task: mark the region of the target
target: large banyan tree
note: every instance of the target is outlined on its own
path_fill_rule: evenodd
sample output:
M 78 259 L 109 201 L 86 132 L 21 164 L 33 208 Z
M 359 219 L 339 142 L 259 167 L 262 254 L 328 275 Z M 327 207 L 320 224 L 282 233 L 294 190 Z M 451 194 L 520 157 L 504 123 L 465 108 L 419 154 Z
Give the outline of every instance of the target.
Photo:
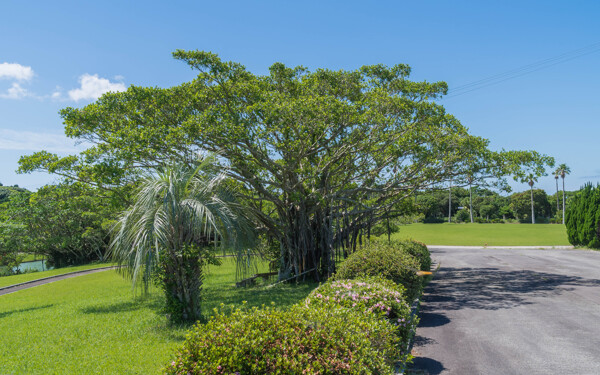
M 320 280 L 335 271 L 335 257 L 352 250 L 373 224 L 404 213 L 406 200 L 418 191 L 434 187 L 451 179 L 497 177 L 521 173 L 524 168 L 540 170 L 552 159 L 531 151 L 489 151 L 487 140 L 473 135 L 435 101 L 448 91 L 445 83 L 414 82 L 409 80 L 410 68 L 405 65 L 370 65 L 353 71 L 320 69 L 313 72 L 301 67 L 290 68 L 280 63 L 273 64 L 268 75 L 255 75 L 238 63 L 222 61 L 216 54 L 199 51 L 175 51 L 175 58 L 184 61 L 199 73 L 195 80 L 168 89 L 131 86 L 126 92 L 105 94 L 96 102 L 79 109 L 67 108 L 61 111 L 69 137 L 91 143 L 91 147 L 80 155 L 63 158 L 44 152 L 21 158 L 20 171 L 44 170 L 118 191 L 134 183 L 142 170 L 173 162 L 190 163 L 199 151 L 217 153 L 228 177 L 237 182 L 239 193 L 252 211 L 258 230 L 280 246 L 280 277 L 306 274 Z

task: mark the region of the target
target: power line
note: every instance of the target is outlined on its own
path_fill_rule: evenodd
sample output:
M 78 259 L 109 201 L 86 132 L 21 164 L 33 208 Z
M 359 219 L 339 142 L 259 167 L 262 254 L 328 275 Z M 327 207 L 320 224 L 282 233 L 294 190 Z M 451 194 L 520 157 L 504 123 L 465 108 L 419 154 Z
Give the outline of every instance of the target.
M 461 95 L 512 79 L 528 74 L 590 54 L 600 51 L 600 41 L 588 46 L 552 57 L 498 74 L 463 85 L 461 85 L 449 90 L 448 95 L 444 98 L 449 98 Z

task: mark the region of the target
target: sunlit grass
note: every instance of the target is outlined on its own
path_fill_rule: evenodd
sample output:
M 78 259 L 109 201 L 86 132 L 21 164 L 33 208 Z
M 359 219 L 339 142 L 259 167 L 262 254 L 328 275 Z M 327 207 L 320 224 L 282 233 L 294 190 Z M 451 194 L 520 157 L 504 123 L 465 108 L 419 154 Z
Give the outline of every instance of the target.
M 557 246 L 570 245 L 567 238 L 565 225 L 555 224 L 498 224 L 444 223 L 442 224 L 412 224 L 400 227 L 399 233 L 393 234 L 393 238 L 397 239 L 412 238 L 430 245 L 453 245 L 476 246 Z
M 113 270 L 97 273 L 59 281 L 6 295 L 0 297 L 0 374 L 156 374 L 169 361 L 177 346 L 181 344 L 188 327 L 171 327 L 160 310 L 163 298 L 160 291 L 152 287 L 147 299 L 133 298 L 131 283 Z M 303 299 L 317 284 L 286 284 L 267 289 L 263 287 L 235 288 L 235 266 L 232 259 L 225 259 L 222 266 L 210 267 L 203 291 L 203 313 L 210 314 L 219 304 L 241 304 L 245 299 L 251 307 L 273 302 L 284 308 Z

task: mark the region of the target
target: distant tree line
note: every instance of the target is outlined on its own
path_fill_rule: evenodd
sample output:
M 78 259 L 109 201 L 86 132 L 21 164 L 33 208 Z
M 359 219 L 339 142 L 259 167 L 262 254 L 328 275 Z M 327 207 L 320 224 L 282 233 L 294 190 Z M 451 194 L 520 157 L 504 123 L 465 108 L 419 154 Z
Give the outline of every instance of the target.
M 63 183 L 56 185 L 48 185 L 41 188 L 36 192 L 30 192 L 25 189 L 0 187 L 0 265 L 6 272 L 19 264 L 26 254 L 35 254 L 45 257 L 49 266 L 61 267 L 104 260 L 109 241 L 109 230 L 118 212 L 123 208 L 121 203 L 101 190 L 78 183 Z
M 484 223 L 497 223 L 505 221 L 516 221 L 526 223 L 531 222 L 531 192 L 527 191 L 514 193 L 510 195 L 502 195 L 490 189 L 476 187 L 472 189 L 472 200 L 469 199 L 469 189 L 460 187 L 452 187 L 450 195 L 449 189 L 417 193 L 414 199 L 416 212 L 422 214 L 421 220 L 428 223 L 448 221 L 449 215 L 452 222 L 470 222 L 472 213 L 473 222 Z M 532 189 L 534 212 L 537 222 L 548 223 L 562 223 L 562 206 L 557 205 L 557 194 L 549 195 L 542 189 Z M 565 201 L 568 207 L 571 198 L 576 192 L 565 192 Z M 562 192 L 558 192 L 558 199 L 562 201 Z

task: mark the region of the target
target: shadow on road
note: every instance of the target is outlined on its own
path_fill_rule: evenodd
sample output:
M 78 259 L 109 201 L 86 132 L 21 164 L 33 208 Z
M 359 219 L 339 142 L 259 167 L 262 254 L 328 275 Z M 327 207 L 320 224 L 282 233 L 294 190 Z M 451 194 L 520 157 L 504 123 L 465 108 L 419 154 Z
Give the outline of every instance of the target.
M 447 268 L 440 271 L 436 277 L 429 285 L 424 301 L 426 305 L 424 315 L 431 311 L 457 310 L 465 308 L 493 310 L 534 303 L 528 300 L 532 297 L 545 297 L 559 294 L 565 291 L 572 290 L 576 286 L 600 287 L 600 280 L 525 270 L 519 271 L 508 271 L 495 268 Z M 427 319 L 421 319 L 421 323 L 430 324 Z M 434 317 L 433 321 L 440 321 L 441 317 Z
M 442 373 L 445 369 L 442 363 L 433 359 L 425 357 L 416 357 L 413 362 L 412 369 L 407 370 L 407 374 L 412 375 L 434 375 Z
M 424 311 L 419 314 L 420 320 L 418 327 L 436 327 L 444 325 L 451 321 L 443 314 L 427 312 Z

